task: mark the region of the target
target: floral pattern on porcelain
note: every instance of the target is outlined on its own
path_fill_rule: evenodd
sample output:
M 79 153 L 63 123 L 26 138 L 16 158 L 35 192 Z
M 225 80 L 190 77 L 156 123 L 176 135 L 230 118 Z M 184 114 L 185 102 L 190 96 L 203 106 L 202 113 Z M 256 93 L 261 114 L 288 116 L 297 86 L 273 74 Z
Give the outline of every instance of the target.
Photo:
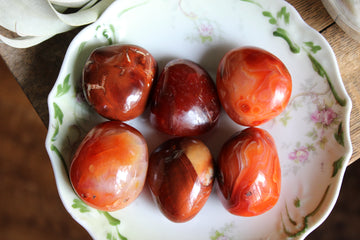
M 183 0 L 179 0 L 178 3 L 179 8 L 183 15 L 192 22 L 196 33 L 193 33 L 185 38 L 187 40 L 204 44 L 212 42 L 215 38 L 220 38 L 220 31 L 218 27 L 216 22 L 204 16 L 200 16 L 192 11 L 190 10 L 185 9 L 182 4 Z
M 251 12 L 250 16 L 241 20 L 262 22 L 269 32 L 264 35 L 272 44 L 284 48 L 281 52 L 287 59 L 297 59 L 301 57 L 311 66 L 307 70 L 313 74 L 295 84 L 296 89 L 285 111 L 271 122 L 263 126 L 278 135 L 283 178 L 291 180 L 297 178 L 308 167 L 317 170 L 316 175 L 327 183 L 310 192 L 311 196 L 304 191 L 294 191 L 303 187 L 297 185 L 285 190 L 277 206 L 270 212 L 272 225 L 266 233 L 248 232 L 246 227 L 239 232 L 247 223 L 244 219 L 232 216 L 224 217 L 225 209 L 218 209 L 216 213 L 205 206 L 204 212 L 213 216 L 211 222 L 198 228 L 203 229 L 203 237 L 213 240 L 238 239 L 253 233 L 260 239 L 303 238 L 320 219 L 325 209 L 330 208 L 336 199 L 336 187 L 340 185 L 345 163 L 349 160 L 351 153 L 348 125 L 351 102 L 337 77 L 329 67 L 329 60 L 324 57 L 328 55 L 329 47 L 318 37 L 308 29 L 304 30 L 304 40 L 294 33 L 293 27 L 299 27 L 305 24 L 297 19 L 295 11 L 285 2 L 278 0 L 227 0 L 229 5 L 218 5 L 227 9 L 231 20 L 240 21 L 241 16 L 231 15 L 231 11 Z M 147 207 L 150 203 L 146 197 L 140 199 L 138 204 L 124 211 L 109 213 L 95 210 L 81 201 L 72 190 L 67 174 L 72 155 L 83 137 L 95 124 L 105 120 L 94 112 L 86 102 L 78 85 L 80 76 L 79 66 L 83 65 L 90 52 L 94 47 L 130 41 L 126 37 L 127 26 L 135 22 L 124 22 L 123 19 L 140 19 L 146 12 L 144 8 L 148 7 L 157 12 L 159 5 L 167 9 L 162 15 L 169 16 L 170 22 L 174 15 L 190 27 L 185 31 L 174 31 L 175 36 L 167 36 L 175 41 L 182 39 L 189 58 L 193 57 L 194 50 L 218 47 L 219 43 L 225 42 L 230 46 L 239 40 L 227 36 L 236 33 L 236 26 L 246 27 L 242 22 L 238 25 L 231 23 L 231 33 L 225 30 L 226 18 L 219 18 L 207 12 L 217 1 L 206 2 L 210 8 L 205 10 L 198 7 L 194 1 L 180 0 L 176 3 L 164 0 L 131 1 L 123 0 L 114 3 L 97 22 L 82 31 L 69 48 L 57 81 L 49 97 L 49 106 L 50 122 L 46 145 L 54 169 L 60 195 L 66 208 L 77 221 L 85 227 L 94 238 L 105 239 L 132 239 L 133 229 L 139 227 L 130 225 L 142 221 L 142 217 L 135 220 L 133 212 L 138 208 L 151 212 L 152 207 Z M 143 43 L 162 57 L 172 52 L 164 52 L 150 41 L 151 35 L 143 35 L 147 37 L 131 39 L 138 43 Z M 297 123 L 308 126 L 302 131 L 298 131 L 295 138 L 282 139 L 278 131 L 287 136 L 285 132 L 296 128 Z M 128 122 L 139 127 L 144 131 L 150 130 L 143 119 Z M 164 234 L 174 230 L 173 226 L 162 221 Z M 223 132 L 230 132 L 240 127 L 233 125 L 227 129 L 218 129 Z M 155 141 L 159 136 L 150 131 L 148 138 Z M 261 215 L 256 222 L 270 224 Z M 219 213 L 226 221 L 216 221 Z M 300 184 L 306 184 L 306 178 L 302 178 Z M 146 232 L 146 224 L 155 224 L 146 222 L 142 232 Z M 209 220 L 206 215 L 197 218 Z M 169 32 L 175 27 L 170 24 Z M 212 206 L 220 206 L 211 201 Z M 182 234 L 174 234 L 181 239 Z

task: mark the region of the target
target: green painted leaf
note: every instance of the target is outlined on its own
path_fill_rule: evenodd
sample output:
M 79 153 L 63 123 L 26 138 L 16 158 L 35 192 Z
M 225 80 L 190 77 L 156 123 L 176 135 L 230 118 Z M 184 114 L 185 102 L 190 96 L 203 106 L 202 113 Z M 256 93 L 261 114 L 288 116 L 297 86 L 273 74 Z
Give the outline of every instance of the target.
M 282 7 L 280 11 L 278 11 L 277 16 L 277 18 L 281 18 L 283 14 L 285 8 L 285 13 L 286 11 L 286 7 Z
M 105 211 L 100 211 L 99 209 L 99 213 L 104 215 L 107 219 L 110 225 L 115 226 L 116 226 L 120 224 L 120 220 L 119 220 L 116 218 L 112 216 L 107 212 Z
M 71 87 L 69 83 L 70 75 L 69 73 L 65 78 L 63 84 L 59 84 L 57 87 L 57 90 L 56 97 L 59 97 L 65 94 L 69 91 Z
M 272 13 L 268 11 L 264 11 L 262 12 L 263 16 L 270 18 L 269 19 L 269 23 L 274 25 L 277 24 L 277 20 L 273 17 Z
M 263 16 L 273 18 L 273 17 L 271 13 L 272 12 L 266 11 L 264 11 L 262 12 Z
M 321 77 L 325 77 L 326 75 L 326 73 L 321 64 L 310 54 L 308 54 L 308 56 L 310 59 L 312 63 L 313 68 Z
M 306 215 L 306 217 L 311 217 L 315 215 L 320 209 L 323 203 L 324 202 L 330 188 L 330 185 L 328 185 L 323 195 L 318 204 L 313 211 Z
M 290 13 L 288 13 L 284 15 L 284 20 L 286 24 L 289 24 L 290 20 Z
M 338 129 L 336 133 L 335 132 L 334 136 L 336 140 L 340 145 L 344 146 L 344 133 L 342 125 L 342 122 L 341 122 L 338 127 Z
M 301 204 L 300 199 L 297 197 L 294 201 L 294 206 L 297 208 L 299 208 Z
M 261 4 L 255 1 L 251 0 L 239 0 L 241 1 L 251 3 L 256 5 L 260 7 L 261 8 L 263 8 Z
M 275 18 L 271 18 L 270 20 L 269 18 L 269 23 L 274 25 L 277 24 L 277 20 Z
M 287 24 L 289 24 L 290 15 L 291 14 L 286 11 L 286 7 L 284 7 L 286 6 L 282 7 L 280 11 L 277 14 L 277 18 L 282 19 L 280 18 L 284 17 L 284 22 Z
M 342 168 L 343 162 L 345 158 L 343 157 L 340 158 L 336 161 L 333 163 L 333 170 L 332 177 L 335 177 L 340 169 Z
M 81 213 L 90 212 L 90 210 L 88 206 L 82 201 L 81 200 L 76 198 L 76 199 L 73 200 L 72 208 L 73 207 L 75 209 L 79 209 L 79 210 Z
M 51 141 L 55 141 L 59 132 L 59 130 L 60 126 L 58 122 L 57 121 L 55 128 L 55 130 L 52 136 Z
M 201 40 L 202 43 L 211 42 L 213 41 L 211 40 L 213 40 L 211 36 L 200 36 Z
M 284 221 L 282 219 L 282 225 L 284 233 L 289 237 L 292 238 L 298 237 L 305 233 L 305 232 L 308 228 L 308 224 L 309 218 L 315 215 L 319 210 L 324 202 L 325 199 L 328 193 L 330 186 L 331 185 L 328 185 L 320 201 L 313 211 L 304 216 L 302 220 L 302 223 L 298 224 L 296 224 L 295 229 L 298 229 L 294 232 L 292 232 L 286 228 Z
M 316 151 L 316 149 L 314 145 L 315 144 L 306 144 L 306 147 L 308 151 L 314 151 L 312 152 Z
M 280 120 L 286 128 L 286 125 L 287 127 L 288 122 L 292 117 L 290 115 L 290 111 L 286 112 L 280 119 Z
M 51 150 L 58 156 L 61 161 L 66 172 L 69 178 L 67 166 L 65 162 L 65 160 L 58 148 L 57 148 L 53 143 L 50 147 Z
M 346 106 L 346 99 L 341 98 L 336 91 L 327 73 L 324 69 L 322 65 L 317 61 L 313 55 L 309 53 L 308 56 L 310 60 L 312 63 L 313 69 L 322 77 L 326 79 L 332 92 L 335 99 L 341 107 L 342 106 Z
M 309 132 L 305 135 L 311 138 L 312 140 L 316 140 L 318 137 L 318 136 L 317 132 L 315 128 L 313 128 L 312 131 Z
M 108 240 L 119 240 L 117 239 L 123 240 L 127 240 L 127 238 L 121 234 L 120 233 L 117 228 L 117 236 L 111 233 L 107 233 L 106 238 Z
M 296 226 L 297 224 L 297 222 L 291 217 L 288 209 L 287 204 L 285 204 L 286 213 L 289 221 L 292 225 Z
M 79 54 L 84 50 L 85 46 L 87 43 L 88 42 L 85 41 L 81 42 L 81 43 L 78 49 L 78 54 Z
M 120 240 L 129 240 L 119 232 L 117 228 L 117 233 Z
M 121 12 L 117 15 L 120 16 L 129 11 L 135 8 L 143 5 L 147 3 L 149 1 L 145 1 L 143 2 L 142 2 L 133 6 L 127 8 L 121 11 Z
M 115 33 L 115 28 L 113 24 L 109 24 L 109 27 L 111 31 L 113 36 L 115 37 L 116 31 Z
M 310 42 L 304 42 L 304 43 L 310 50 L 312 52 L 315 54 L 316 53 L 322 49 L 321 46 L 317 45 L 316 46 L 313 42 L 309 41 Z
M 113 43 L 112 38 L 108 35 L 108 31 L 106 30 L 107 29 L 103 30 L 102 34 L 107 40 L 109 45 L 111 45 Z
M 321 149 L 325 149 L 325 147 L 328 141 L 327 136 L 326 138 L 325 136 L 321 138 L 318 143 Z
M 115 239 L 111 233 L 107 233 L 106 238 L 107 240 L 111 240 Z
M 300 47 L 290 39 L 288 32 L 285 29 L 281 28 L 277 28 L 273 33 L 274 36 L 283 38 L 288 44 L 291 51 L 292 52 L 296 54 L 300 52 Z
M 217 240 L 221 237 L 224 237 L 224 233 L 222 233 L 217 230 L 215 231 L 215 235 L 211 236 L 210 239 L 213 240 Z
M 64 115 L 62 111 L 58 105 L 54 102 L 53 101 L 53 105 L 55 114 L 54 118 L 57 119 L 58 119 L 59 123 L 61 124 L 63 123 L 63 119 Z

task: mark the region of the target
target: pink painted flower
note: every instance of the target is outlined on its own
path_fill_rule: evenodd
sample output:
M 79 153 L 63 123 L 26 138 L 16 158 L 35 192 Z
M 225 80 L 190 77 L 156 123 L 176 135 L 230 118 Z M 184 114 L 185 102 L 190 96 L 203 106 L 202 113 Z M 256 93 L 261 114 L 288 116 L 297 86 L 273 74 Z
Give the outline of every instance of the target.
M 289 154 L 289 159 L 290 159 L 296 162 L 300 162 L 302 163 L 308 160 L 309 156 L 309 152 L 307 148 L 308 147 L 303 146 L 301 147 L 300 147 Z
M 206 37 L 208 37 L 212 35 L 213 33 L 213 26 L 208 23 L 201 23 L 198 28 L 201 36 Z
M 329 126 L 334 120 L 337 116 L 337 114 L 330 108 L 323 108 L 325 109 L 315 111 L 315 112 L 311 114 L 311 120 L 315 122 L 316 123 L 320 123 L 325 126 Z

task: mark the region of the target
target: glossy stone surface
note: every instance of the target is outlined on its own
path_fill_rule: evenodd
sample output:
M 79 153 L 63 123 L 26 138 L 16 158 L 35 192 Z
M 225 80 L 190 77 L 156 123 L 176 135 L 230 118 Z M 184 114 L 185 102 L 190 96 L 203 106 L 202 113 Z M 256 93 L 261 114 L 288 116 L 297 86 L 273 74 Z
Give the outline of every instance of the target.
M 97 209 L 105 211 L 113 211 L 121 209 L 127 206 L 135 200 L 141 192 L 145 183 L 148 165 L 148 150 L 146 142 L 143 136 L 134 128 L 126 124 L 119 121 L 107 121 L 96 126 L 88 133 L 78 148 L 73 158 L 70 168 L 70 179 L 75 191 L 82 200 L 89 205 Z
M 90 56 L 84 67 L 82 83 L 84 94 L 87 100 L 99 114 L 109 119 L 124 121 L 132 119 L 142 114 L 145 109 L 153 81 L 156 75 L 157 67 L 157 63 L 151 54 L 146 50 L 138 46 L 132 45 L 113 45 L 99 48 L 93 51 Z
M 202 67 L 195 63 L 188 60 L 178 59 L 169 62 L 165 67 L 161 73 L 157 84 L 155 88 L 151 104 L 151 110 L 150 121 L 157 129 L 168 134 L 178 136 L 195 136 L 209 131 L 216 123 L 219 117 L 220 111 L 220 104 L 214 83 L 206 71 Z
M 199 140 L 192 138 L 184 137 L 171 139 L 164 143 L 154 150 L 150 157 L 147 181 L 153 196 L 158 206 L 164 215 L 170 220 L 176 222 L 185 222 L 190 220 L 199 212 L 206 202 L 212 190 L 214 174 L 214 170 L 211 153 L 205 144 Z
M 220 153 L 217 164 L 219 173 L 217 179 L 218 195 L 224 206 L 230 213 L 241 216 L 255 216 L 264 213 L 272 208 L 276 203 L 280 195 L 281 185 L 281 172 L 279 160 L 274 140 L 267 131 L 257 128 L 250 127 L 236 134 L 225 143 Z
M 222 105 L 230 118 L 239 124 L 247 126 L 257 126 L 271 120 L 282 112 L 288 104 L 292 90 L 292 82 L 290 74 L 282 61 L 270 53 L 260 48 L 247 47 L 232 50 L 225 54 L 220 63 L 218 69 L 216 83 L 219 96 Z

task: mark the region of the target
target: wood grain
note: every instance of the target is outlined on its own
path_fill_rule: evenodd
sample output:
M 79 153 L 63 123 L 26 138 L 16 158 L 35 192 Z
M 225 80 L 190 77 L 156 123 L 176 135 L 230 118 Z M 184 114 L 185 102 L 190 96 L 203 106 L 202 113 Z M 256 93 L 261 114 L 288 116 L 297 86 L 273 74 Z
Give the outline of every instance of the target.
M 46 126 L 48 125 L 48 114 L 47 97 L 53 86 L 58 76 L 65 53 L 71 41 L 80 29 L 77 29 L 70 32 L 58 35 L 36 46 L 24 49 L 17 49 L 0 43 L 0 54 L 3 59 L 27 96 L 38 114 Z
M 299 13 L 305 22 L 313 28 L 319 32 L 323 30 L 329 26 L 333 23 L 334 23 L 333 19 L 330 17 L 326 10 L 323 6 L 321 0 L 288 0 L 287 2 L 291 4 Z
M 11 75 L 4 62 L 0 59 L 0 79 L 1 83 L 0 94 L 0 191 L 0 239 L 7 240 L 41 240 L 45 239 L 60 240 L 64 239 L 68 240 L 91 239 L 89 235 L 66 211 L 59 197 L 50 160 L 46 152 L 44 145 L 47 130 L 19 85 Z

